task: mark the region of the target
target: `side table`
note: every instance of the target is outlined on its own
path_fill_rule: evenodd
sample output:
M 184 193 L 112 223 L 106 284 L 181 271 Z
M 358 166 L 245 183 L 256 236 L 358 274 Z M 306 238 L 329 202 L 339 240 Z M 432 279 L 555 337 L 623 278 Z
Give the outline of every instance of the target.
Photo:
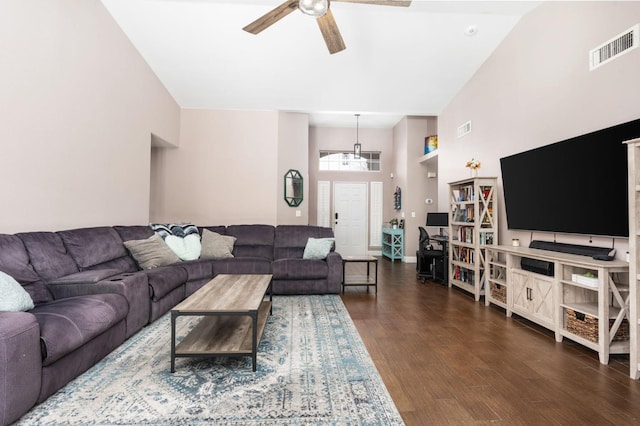
M 344 256 L 342 260 L 343 271 L 342 272 L 342 292 L 343 294 L 346 286 L 367 286 L 367 292 L 369 292 L 369 286 L 374 286 L 377 295 L 378 273 L 378 258 L 371 256 Z M 346 267 L 347 263 L 366 263 L 366 276 L 358 275 L 354 275 L 346 276 Z M 373 277 L 371 274 L 371 264 L 374 264 L 375 268 Z

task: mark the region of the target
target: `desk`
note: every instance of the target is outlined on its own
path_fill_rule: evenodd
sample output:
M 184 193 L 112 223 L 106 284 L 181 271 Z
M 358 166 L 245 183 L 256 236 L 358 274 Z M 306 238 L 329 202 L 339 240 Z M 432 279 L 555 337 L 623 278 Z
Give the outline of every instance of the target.
M 378 259 L 372 256 L 344 256 L 342 260 L 343 271 L 342 272 L 342 293 L 344 293 L 345 286 L 367 286 L 367 292 L 369 292 L 369 286 L 374 286 L 377 294 L 378 263 Z M 358 276 L 354 275 L 348 276 L 346 274 L 346 263 L 366 263 L 366 276 Z M 370 273 L 370 266 L 373 262 L 375 266 L 375 272 L 372 277 Z

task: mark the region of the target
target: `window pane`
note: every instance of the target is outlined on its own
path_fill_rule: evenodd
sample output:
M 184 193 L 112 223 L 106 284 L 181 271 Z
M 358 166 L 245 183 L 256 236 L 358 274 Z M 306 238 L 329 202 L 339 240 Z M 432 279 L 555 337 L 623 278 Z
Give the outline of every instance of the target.
M 380 152 L 362 152 L 360 158 L 355 158 L 353 152 L 327 151 L 320 151 L 319 170 L 342 171 L 380 171 Z

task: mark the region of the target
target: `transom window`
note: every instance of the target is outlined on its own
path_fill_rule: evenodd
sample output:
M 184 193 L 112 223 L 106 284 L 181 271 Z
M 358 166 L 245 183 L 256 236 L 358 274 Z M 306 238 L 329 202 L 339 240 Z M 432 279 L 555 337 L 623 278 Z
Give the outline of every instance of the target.
M 320 151 L 319 170 L 322 171 L 380 171 L 380 162 L 381 152 L 361 152 L 360 158 L 355 158 L 353 152 L 331 151 Z

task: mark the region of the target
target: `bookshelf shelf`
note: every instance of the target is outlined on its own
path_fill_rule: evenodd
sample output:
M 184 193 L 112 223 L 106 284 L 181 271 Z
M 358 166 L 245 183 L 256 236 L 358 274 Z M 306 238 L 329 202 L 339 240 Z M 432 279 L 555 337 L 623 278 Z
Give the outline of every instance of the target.
M 497 195 L 497 179 L 493 177 L 476 177 L 468 179 L 449 183 L 451 201 L 449 210 L 450 220 L 449 233 L 450 237 L 449 252 L 449 286 L 456 286 L 472 293 L 477 302 L 485 292 L 486 279 L 485 272 L 486 246 L 496 245 L 498 240 Z

